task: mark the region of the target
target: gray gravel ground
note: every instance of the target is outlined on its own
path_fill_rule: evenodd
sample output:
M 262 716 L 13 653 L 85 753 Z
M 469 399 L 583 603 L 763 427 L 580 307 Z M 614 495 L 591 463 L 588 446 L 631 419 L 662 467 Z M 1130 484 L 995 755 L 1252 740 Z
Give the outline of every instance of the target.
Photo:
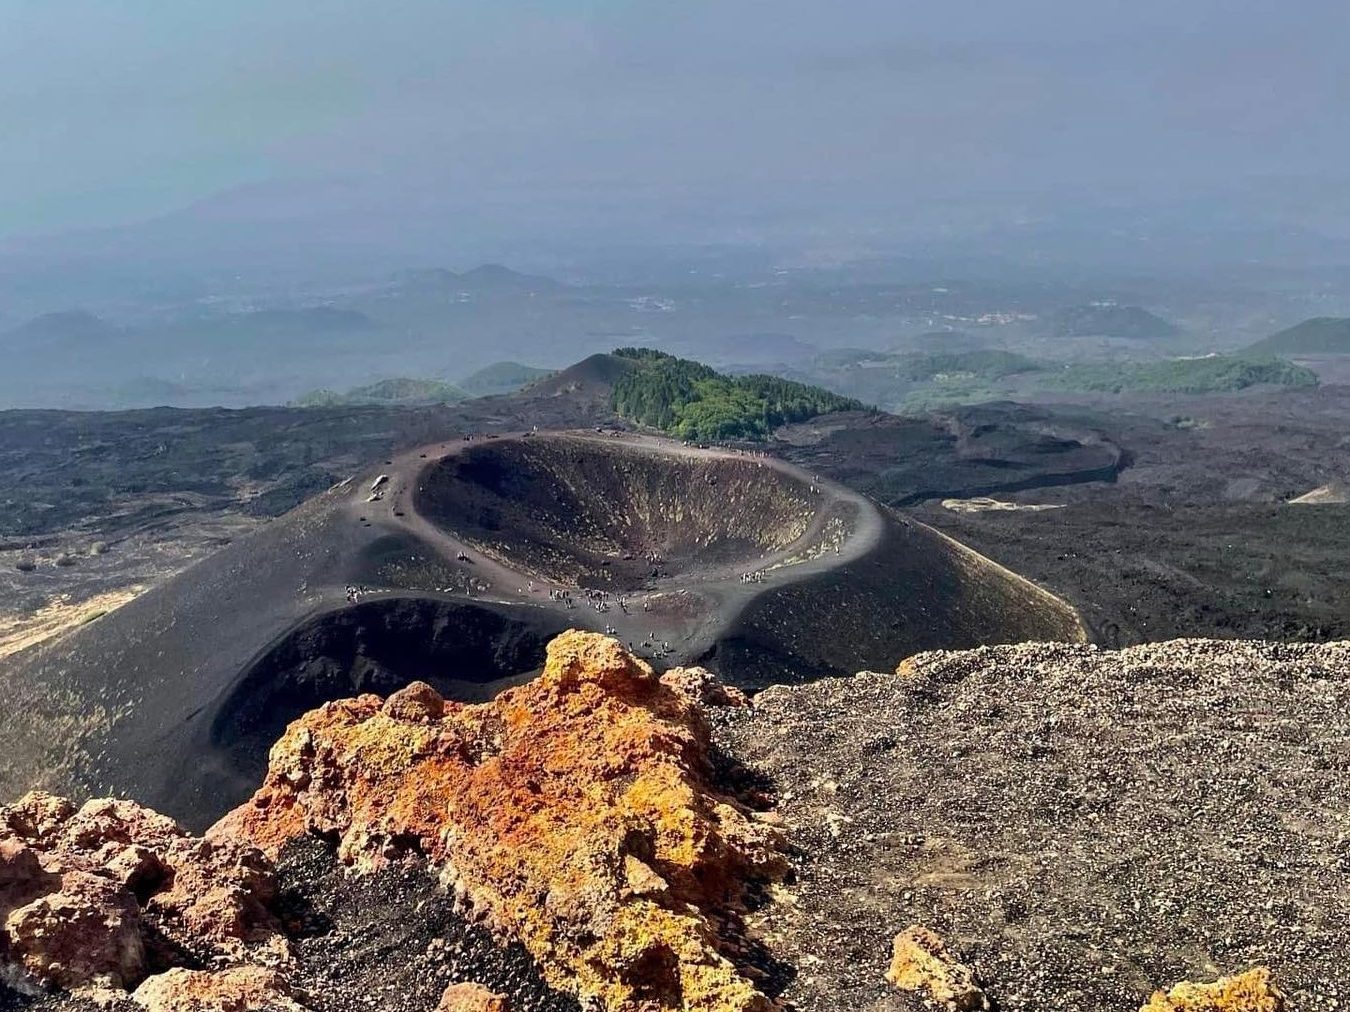
M 1112 652 L 1077 645 L 1031 644 L 919 655 L 896 675 L 871 673 L 760 693 L 753 709 L 717 714 L 719 747 L 771 782 L 798 848 L 798 876 L 756 915 L 760 930 L 776 955 L 799 970 L 783 997 L 802 1011 L 909 1009 L 882 979 L 893 934 L 914 922 L 937 930 L 973 965 L 1001 1012 L 1136 1012 L 1153 988 L 1268 964 L 1296 1012 L 1350 1009 L 1350 643 L 1308 645 L 1182 640 Z
M 448 984 L 471 980 L 507 996 L 511 1012 L 578 1012 L 577 1001 L 550 989 L 521 945 L 498 946 L 484 928 L 471 923 L 454 911 L 452 902 L 425 867 L 391 868 L 367 877 L 346 875 L 328 847 L 312 839 L 289 844 L 279 865 L 279 875 L 290 908 L 287 913 L 291 929 L 301 936 L 296 945 L 298 970 L 293 982 L 309 995 L 314 1012 L 431 1012 Z

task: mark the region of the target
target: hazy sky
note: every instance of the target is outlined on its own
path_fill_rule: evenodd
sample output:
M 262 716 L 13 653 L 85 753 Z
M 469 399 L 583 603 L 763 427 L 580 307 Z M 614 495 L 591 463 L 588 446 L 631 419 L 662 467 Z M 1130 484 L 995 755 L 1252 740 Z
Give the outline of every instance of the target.
M 859 209 L 895 198 L 977 205 L 987 193 L 1097 193 L 1107 199 L 1153 201 L 1283 176 L 1344 188 L 1350 157 L 1350 8 L 1344 0 L 1127 0 L 922 0 L 678 0 L 674 2 L 462 0 L 0 0 L 0 235 L 64 230 L 148 217 L 248 183 L 342 181 L 391 194 L 442 191 L 466 202 L 608 201 L 617 208 L 743 201 L 764 213 L 817 200 Z

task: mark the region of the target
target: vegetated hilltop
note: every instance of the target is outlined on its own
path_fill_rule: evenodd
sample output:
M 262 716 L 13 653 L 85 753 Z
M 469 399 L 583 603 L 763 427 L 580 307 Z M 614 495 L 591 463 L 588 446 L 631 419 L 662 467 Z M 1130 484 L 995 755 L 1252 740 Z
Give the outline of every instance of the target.
M 1008 396 L 1002 380 L 1039 372 L 1047 366 L 1023 354 L 997 349 L 971 349 L 973 350 L 898 355 L 893 358 L 893 380 L 897 385 L 888 401 L 895 401 L 895 392 L 905 392 L 895 405 L 902 412 L 926 411 L 937 405 L 995 400 Z
M 274 748 L 259 791 L 198 839 L 131 801 L 72 803 L 36 792 L 0 810 L 1 1009 L 41 1012 L 180 1012 L 184 1009 L 576 1012 L 753 1012 L 864 1009 L 1065 1012 L 1326 1012 L 1350 998 L 1345 920 L 1324 915 L 1346 902 L 1341 812 L 1350 673 L 1346 643 L 1318 646 L 1188 640 L 1112 652 L 1061 643 L 920 654 L 896 670 L 767 689 L 753 703 L 697 667 L 657 673 L 608 636 L 570 631 L 553 640 L 540 677 L 476 706 L 448 702 L 425 683 L 326 704 L 291 724 Z
M 1306 320 L 1294 326 L 1278 332 L 1248 347 L 1246 351 L 1250 354 L 1289 355 L 1312 354 L 1350 354 L 1350 318 L 1330 317 L 1319 317 Z
M 1051 315 L 1048 321 L 1053 335 L 1060 337 L 1106 337 L 1139 340 L 1161 339 L 1176 336 L 1179 331 L 1174 324 L 1138 306 L 1124 306 L 1108 302 L 1103 302 L 1065 308 Z
M 422 406 L 455 403 L 472 396 L 458 386 L 438 380 L 396 377 L 340 392 L 324 389 L 312 391 L 294 401 L 295 407 L 325 407 L 374 405 L 383 406 Z
M 860 410 L 863 403 L 813 386 L 766 375 L 724 376 L 705 365 L 646 348 L 620 348 L 613 354 L 637 366 L 615 379 L 611 404 L 617 415 L 670 433 L 680 438 L 700 440 L 763 440 L 778 426 L 837 411 Z
M 1201 394 L 1231 392 L 1262 384 L 1296 387 L 1313 387 L 1318 385 L 1317 374 L 1309 369 L 1278 358 L 1259 359 L 1242 356 L 1211 355 L 1199 358 L 1186 358 L 1161 361 L 1070 365 L 1037 378 L 1040 388 L 1079 391 Z
M 515 362 L 503 361 L 487 366 L 459 380 L 455 385 L 471 397 L 489 396 L 514 392 L 529 384 L 553 375 L 554 370 L 539 368 Z

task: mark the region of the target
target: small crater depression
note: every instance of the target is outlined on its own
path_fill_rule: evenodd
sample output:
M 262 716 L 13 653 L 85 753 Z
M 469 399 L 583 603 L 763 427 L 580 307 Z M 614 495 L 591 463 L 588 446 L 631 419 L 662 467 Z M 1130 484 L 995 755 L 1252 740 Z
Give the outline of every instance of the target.
M 445 531 L 485 553 L 549 580 L 587 587 L 637 588 L 673 578 L 721 577 L 761 567 L 788 554 L 804 558 L 820 535 L 822 498 L 808 483 L 751 456 L 684 454 L 624 441 L 558 435 L 483 443 L 431 464 L 421 473 L 417 510 Z

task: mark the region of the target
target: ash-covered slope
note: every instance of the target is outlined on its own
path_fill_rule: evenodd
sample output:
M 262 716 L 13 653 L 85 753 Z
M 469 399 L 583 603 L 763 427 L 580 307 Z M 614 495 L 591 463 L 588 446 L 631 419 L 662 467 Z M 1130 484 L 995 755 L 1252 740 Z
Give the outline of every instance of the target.
M 1350 948 L 1350 838 L 1344 810 L 1350 779 L 1344 759 L 1350 735 L 1350 646 L 1182 640 L 1109 652 L 1088 646 L 1035 644 L 924 654 L 903 663 L 897 674 L 866 674 L 762 691 L 751 710 L 722 712 L 716 742 L 772 785 L 800 856 L 797 885 L 759 914 L 766 945 L 798 971 L 783 997 L 800 1010 L 903 1008 L 884 978 L 893 934 L 914 923 L 933 929 L 964 957 L 1002 1012 L 1137 1012 L 1153 989 L 1268 965 L 1292 1012 L 1322 1012 L 1350 1001 L 1350 971 L 1342 955 Z M 1149 1007 L 1243 1012 L 1279 1005 L 1197 1003 Z
M 14 659 L 5 675 L 23 691 L 23 705 L 0 712 L 0 794 L 40 785 L 76 795 L 126 793 L 200 829 L 247 796 L 265 769 L 267 749 L 291 720 L 326 701 L 366 691 L 388 693 L 419 679 L 456 701 L 480 700 L 540 670 L 547 639 L 571 625 L 609 632 L 660 666 L 704 662 L 728 681 L 751 689 L 785 676 L 803 679 L 883 665 L 918 649 L 1043 638 L 1078 639 L 1084 635 L 1073 608 L 920 524 L 907 522 L 855 492 L 772 458 L 626 434 L 532 433 L 438 443 L 396 455 L 238 541 L 102 619 Z

